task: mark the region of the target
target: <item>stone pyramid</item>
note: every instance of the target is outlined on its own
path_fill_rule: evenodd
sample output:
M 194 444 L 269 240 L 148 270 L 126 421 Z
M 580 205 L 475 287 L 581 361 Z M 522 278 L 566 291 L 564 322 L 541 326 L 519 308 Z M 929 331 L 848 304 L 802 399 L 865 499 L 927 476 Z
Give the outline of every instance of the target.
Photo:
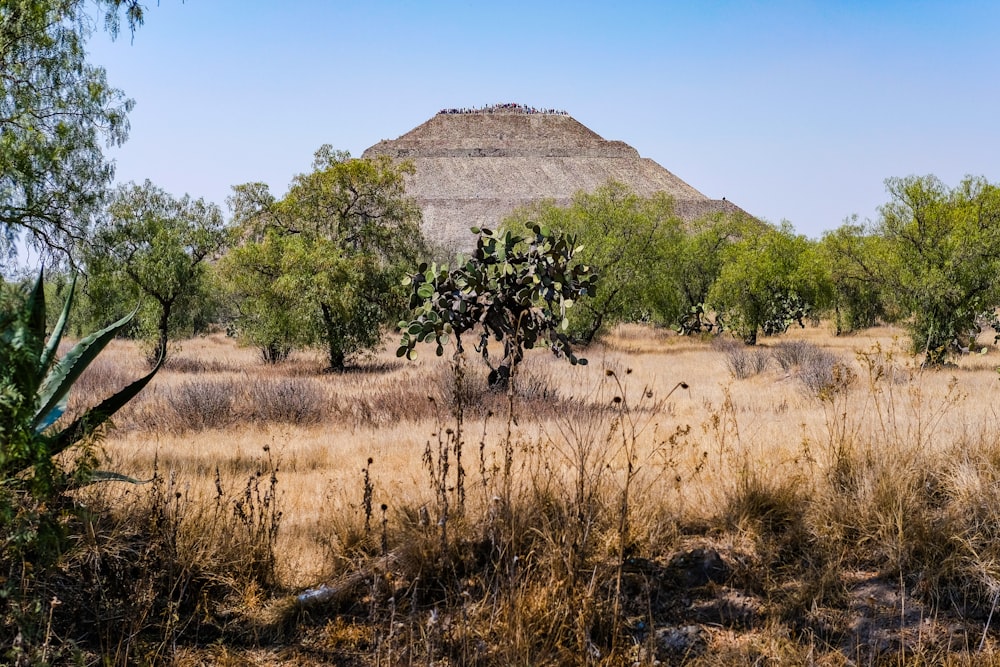
M 475 238 L 468 229 L 473 226 L 495 228 L 514 208 L 549 198 L 564 206 L 577 191 L 593 191 L 611 179 L 624 183 L 643 197 L 662 190 L 675 198 L 675 210 L 682 219 L 690 220 L 715 212 L 744 212 L 730 201 L 710 199 L 649 158 L 641 158 L 637 150 L 621 141 L 607 141 L 562 111 L 536 109 L 516 104 L 507 104 L 475 109 L 446 109 L 396 140 L 384 140 L 364 151 L 363 157 L 385 156 L 413 161 L 417 172 L 407 180 L 407 191 L 423 209 L 425 235 L 434 245 L 450 250 L 471 250 Z

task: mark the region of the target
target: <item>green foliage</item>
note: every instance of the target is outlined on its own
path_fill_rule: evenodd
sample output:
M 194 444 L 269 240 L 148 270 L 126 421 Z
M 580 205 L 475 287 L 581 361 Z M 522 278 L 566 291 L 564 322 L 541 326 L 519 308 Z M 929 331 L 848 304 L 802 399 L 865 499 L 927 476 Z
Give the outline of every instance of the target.
M 113 165 L 103 157 L 102 145 L 120 145 L 126 138 L 128 127 L 126 115 L 133 105 L 121 92 L 109 86 L 103 69 L 86 64 L 84 45 L 89 32 L 88 5 L 81 0 L 6 0 L 0 4 L 0 255 L 15 252 L 14 240 L 20 236 L 39 249 L 69 254 L 76 242 L 84 237 L 87 223 L 99 209 L 104 190 L 113 177 Z M 120 25 L 119 12 L 123 10 L 131 29 L 142 23 L 143 9 L 135 0 L 111 0 L 103 2 L 106 26 L 114 35 Z
M 47 605 L 52 593 L 44 587 L 52 566 L 68 545 L 66 527 L 74 522 L 74 511 L 63 491 L 100 480 L 129 480 L 123 475 L 95 470 L 96 457 L 91 446 L 93 433 L 148 383 L 160 366 L 71 421 L 61 420 L 70 388 L 110 340 L 128 324 L 129 316 L 83 339 L 59 360 L 56 355 L 72 304 L 73 282 L 69 286 L 63 310 L 47 342 L 44 281 L 40 275 L 29 295 L 4 292 L 0 304 L 0 569 L 0 599 L 5 600 L 0 618 L 0 643 L 14 664 L 49 664 L 33 650 L 40 644 L 47 648 L 48 636 L 41 637 Z M 73 449 L 71 470 L 59 465 L 57 455 Z
M 89 273 L 88 292 L 93 319 L 98 321 L 121 316 L 122 303 L 143 302 L 135 324 L 136 334 L 152 343 L 151 361 L 159 359 L 165 352 L 169 336 L 180 330 L 189 331 L 211 305 L 211 296 L 208 292 L 207 262 L 223 248 L 226 235 L 219 206 L 186 196 L 176 199 L 147 180 L 142 185 L 128 184 L 117 190 L 105 216 L 98 224 L 83 255 Z
M 729 246 L 749 234 L 760 232 L 762 223 L 741 214 L 714 213 L 685 225 L 685 232 L 678 241 L 671 262 L 670 270 L 661 275 L 661 289 L 674 291 L 683 310 L 675 319 L 679 333 L 689 335 L 722 330 L 722 322 L 711 318 L 705 307 L 711 288 L 721 273 L 724 253 Z
M 61 316 L 48 340 L 45 339 L 46 317 L 43 281 L 41 275 L 29 295 L 20 304 L 13 300 L 4 303 L 0 316 L 0 450 L 0 486 L 15 485 L 32 470 L 31 485 L 37 494 L 47 495 L 56 488 L 59 476 L 51 458 L 86 440 L 99 427 L 144 387 L 159 368 L 159 363 L 150 373 L 126 387 L 66 425 L 58 427 L 57 422 L 65 410 L 68 394 L 73 384 L 107 344 L 128 324 L 134 313 L 83 339 L 60 359 L 56 361 L 56 351 L 61 341 L 72 302 L 72 286 Z M 86 471 L 86 475 L 93 479 L 94 471 Z
M 575 236 L 581 247 L 577 259 L 591 267 L 601 276 L 600 288 L 591 296 L 580 301 L 570 314 L 568 332 L 573 338 L 588 343 L 604 328 L 623 321 L 637 321 L 654 316 L 664 321 L 675 321 L 681 308 L 670 274 L 674 272 L 676 250 L 682 236 L 681 222 L 674 214 L 672 198 L 662 193 L 646 198 L 640 197 L 623 184 L 612 181 L 592 193 L 578 192 L 569 207 L 559 207 L 550 202 L 515 212 L 504 224 L 510 229 L 522 228 L 529 221 Z
M 879 320 L 890 320 L 895 318 L 894 309 L 887 299 L 881 284 L 872 278 L 884 255 L 884 240 L 879 236 L 868 233 L 854 220 L 823 236 L 818 251 L 827 270 L 832 287 L 832 304 L 837 335 L 875 326 Z
M 244 243 L 232 248 L 222 260 L 220 271 L 224 288 L 231 297 L 235 329 L 241 339 L 260 348 L 265 362 L 273 363 L 283 360 L 294 346 L 310 344 L 312 329 L 312 309 L 297 299 L 293 301 L 286 294 L 297 293 L 293 277 L 298 275 L 297 267 L 288 265 L 285 252 L 287 244 L 293 240 L 272 231 L 257 241 Z
M 544 342 L 558 355 L 565 355 L 572 364 L 587 363 L 573 354 L 567 330 L 569 310 L 577 300 L 594 294 L 598 276 L 589 266 L 573 261 L 579 249 L 573 236 L 534 224 L 530 236 L 508 231 L 472 230 L 478 234 L 476 249 L 470 259 L 459 258 L 457 268 L 421 264 L 417 272 L 403 280 L 410 290 L 410 305 L 413 310 L 412 319 L 398 323 L 403 335 L 396 355 L 414 359 L 416 343 L 435 342 L 437 355 L 442 355 L 451 335 L 455 336 L 458 351 L 463 352 L 462 336 L 480 326 L 478 350 L 491 368 L 490 383 L 492 387 L 506 387 L 515 366 L 523 357 L 523 351 Z M 503 343 L 505 353 L 495 368 L 489 358 L 488 345 L 490 338 Z
M 934 365 L 944 362 L 950 352 L 969 347 L 983 319 L 988 322 L 1000 299 L 997 275 L 1000 270 L 1000 190 L 983 179 L 968 177 L 951 190 L 933 176 L 888 179 L 886 183 L 891 199 L 881 210 L 878 222 L 865 226 L 852 221 L 824 238 L 839 302 L 847 304 L 850 325 L 858 310 L 867 322 L 873 313 L 889 320 L 904 320 L 910 331 L 914 352 L 923 353 L 927 364 Z
M 265 359 L 278 360 L 292 347 L 317 344 L 325 348 L 331 369 L 344 369 L 347 357 L 379 345 L 383 327 L 398 320 L 405 308 L 405 293 L 400 284 L 407 266 L 412 266 L 425 248 L 419 228 L 420 211 L 404 191 L 404 176 L 413 172 L 410 163 L 396 165 L 388 158 L 354 159 L 325 145 L 317 152 L 313 171 L 296 177 L 284 199 L 275 200 L 263 183 L 238 186 L 230 203 L 234 210 L 239 244 L 224 258 L 222 274 L 234 303 L 236 328 L 242 339 L 261 348 Z
M 732 329 L 748 344 L 755 344 L 759 332 L 770 335 L 783 333 L 794 321 L 803 326 L 803 321 L 814 309 L 825 307 L 830 297 L 830 286 L 812 243 L 803 236 L 795 235 L 790 225 L 786 223 L 779 227 L 769 226 L 757 232 L 750 232 L 724 250 L 722 268 L 708 295 L 709 303 L 722 317 L 727 327 Z
M 679 240 L 677 249 L 673 258 L 674 270 L 670 275 L 677 290 L 681 293 L 684 306 L 690 308 L 706 303 L 712 285 L 718 277 L 722 269 L 724 253 L 727 247 L 746 236 L 760 231 L 762 223 L 742 215 L 716 213 L 701 218 L 686 225 L 684 234 Z
M 893 178 L 885 181 L 891 200 L 881 208 L 879 221 L 867 232 L 880 240 L 869 244 L 868 251 L 845 252 L 843 256 L 851 261 L 853 269 L 871 285 L 879 286 L 887 302 L 895 305 L 908 320 L 914 351 L 925 353 L 925 363 L 935 365 L 945 360 L 950 348 L 965 346 L 980 314 L 994 310 L 1000 299 L 1000 188 L 981 178 L 968 177 L 951 190 L 933 176 L 905 178 Z

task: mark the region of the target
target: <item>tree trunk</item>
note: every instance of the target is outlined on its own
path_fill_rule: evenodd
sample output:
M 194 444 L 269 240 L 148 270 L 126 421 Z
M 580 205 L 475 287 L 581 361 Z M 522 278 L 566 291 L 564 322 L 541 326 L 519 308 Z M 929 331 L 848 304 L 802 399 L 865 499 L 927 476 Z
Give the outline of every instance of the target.
M 276 364 L 285 360 L 288 356 L 291 348 L 286 344 L 275 341 L 261 345 L 260 349 L 262 360 L 268 364 Z
M 161 302 L 161 314 L 158 323 L 158 336 L 151 357 L 147 359 L 150 366 L 155 366 L 161 358 L 165 361 L 167 353 L 169 322 L 170 313 L 172 308 L 172 302 Z
M 338 372 L 345 370 L 345 355 L 340 338 L 338 335 L 336 323 L 331 310 L 327 304 L 321 304 L 321 307 L 325 330 L 325 336 L 327 345 L 329 365 L 329 370 Z
M 523 350 L 508 337 L 504 342 L 504 355 L 496 369 L 492 370 L 489 374 L 488 379 L 488 385 L 491 390 L 498 392 L 508 390 L 515 365 L 519 363 L 523 358 Z
M 491 371 L 488 376 L 488 385 L 491 390 L 495 392 L 501 392 L 506 391 L 509 385 L 511 372 L 511 368 L 508 362 L 502 362 L 496 369 Z
M 592 343 L 596 335 L 600 330 L 603 324 L 604 312 L 598 313 L 595 312 L 589 329 L 585 334 L 583 338 L 583 343 L 588 346 Z

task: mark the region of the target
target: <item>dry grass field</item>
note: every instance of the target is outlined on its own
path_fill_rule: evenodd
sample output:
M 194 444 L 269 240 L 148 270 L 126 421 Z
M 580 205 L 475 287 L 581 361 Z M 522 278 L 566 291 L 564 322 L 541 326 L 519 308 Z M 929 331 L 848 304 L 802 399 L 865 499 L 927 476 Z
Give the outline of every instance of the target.
M 113 511 L 91 528 L 92 552 L 65 567 L 97 572 L 89 597 L 101 652 L 114 661 L 189 664 L 519 665 L 1000 664 L 997 628 L 1000 594 L 1000 427 L 994 397 L 1000 353 L 973 354 L 942 370 L 921 370 L 908 352 L 903 331 L 887 328 L 836 338 L 824 326 L 795 331 L 751 349 L 719 339 L 689 339 L 641 326 L 625 326 L 584 352 L 590 365 L 574 367 L 542 350 L 530 353 L 508 395 L 487 391 L 483 363 L 473 354 L 459 365 L 424 348 L 417 362 L 399 361 L 386 349 L 344 374 L 323 374 L 321 357 L 299 352 L 287 363 L 269 367 L 222 335 L 184 341 L 151 386 L 120 414 L 101 445 L 103 467 L 153 481 L 143 485 L 103 485 L 81 494 L 79 501 Z M 130 343 L 118 342 L 85 375 L 73 400 L 78 408 L 141 373 L 143 355 Z

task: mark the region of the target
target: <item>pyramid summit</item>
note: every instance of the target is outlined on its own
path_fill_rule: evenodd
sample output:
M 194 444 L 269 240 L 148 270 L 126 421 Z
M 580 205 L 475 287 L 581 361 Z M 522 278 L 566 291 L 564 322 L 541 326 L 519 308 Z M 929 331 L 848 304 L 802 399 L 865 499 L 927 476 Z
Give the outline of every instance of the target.
M 424 123 L 396 139 L 382 141 L 364 151 L 363 157 L 385 156 L 412 161 L 417 171 L 407 180 L 407 191 L 423 210 L 425 235 L 433 244 L 451 250 L 470 250 L 475 243 L 469 227 L 495 227 L 516 208 L 550 198 L 560 205 L 568 204 L 577 191 L 592 191 L 611 180 L 621 182 L 643 197 L 662 191 L 674 198 L 677 215 L 688 221 L 715 212 L 743 212 L 731 202 L 709 198 L 649 158 L 642 158 L 636 149 L 623 142 L 606 140 L 561 110 L 535 108 L 519 104 L 500 104 L 472 109 L 444 109 Z

